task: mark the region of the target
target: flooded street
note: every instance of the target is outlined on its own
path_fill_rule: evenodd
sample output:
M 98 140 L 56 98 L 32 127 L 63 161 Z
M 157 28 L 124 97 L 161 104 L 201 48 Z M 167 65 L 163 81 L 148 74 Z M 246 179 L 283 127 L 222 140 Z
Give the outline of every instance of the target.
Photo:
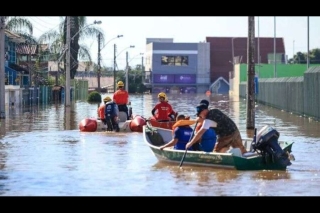
M 22 108 L 8 109 L 6 119 L 1 120 L 0 133 L 0 196 L 7 196 L 320 196 L 320 176 L 318 159 L 320 147 L 320 126 L 318 122 L 263 105 L 256 105 L 255 124 L 258 129 L 268 124 L 276 128 L 280 134 L 280 140 L 290 141 L 294 142 L 292 150 L 296 160 L 292 164 L 286 171 L 241 171 L 190 166 L 179 168 L 178 164 L 159 163 L 151 151 L 143 142 L 142 133 L 114 133 L 98 132 L 88 133 L 79 131 L 79 123 L 83 118 L 96 117 L 98 104 L 90 104 L 85 101 L 78 101 L 73 103 L 69 110 L 65 110 L 64 104 L 52 104 L 44 106 L 33 106 Z M 203 98 L 210 99 L 210 106 L 221 109 L 233 118 L 244 138 L 253 136 L 253 130 L 246 131 L 246 100 L 231 99 L 227 96 L 213 96 L 209 98 L 201 94 L 183 94 L 181 95 L 168 95 L 170 103 L 179 114 L 191 115 L 191 119 L 195 118 L 195 107 Z M 130 95 L 133 110 L 133 114 L 149 117 L 153 106 L 158 101 L 156 95 Z

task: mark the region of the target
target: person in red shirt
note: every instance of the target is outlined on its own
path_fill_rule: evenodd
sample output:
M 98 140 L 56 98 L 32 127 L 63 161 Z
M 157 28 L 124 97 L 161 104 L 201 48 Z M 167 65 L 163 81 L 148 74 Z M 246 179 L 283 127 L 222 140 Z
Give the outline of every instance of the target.
M 118 106 L 119 111 L 122 111 L 126 113 L 127 115 L 127 120 L 130 120 L 131 115 L 129 115 L 129 113 L 127 105 L 131 103 L 129 101 L 129 96 L 128 92 L 124 89 L 124 83 L 121 81 L 120 80 L 117 84 L 118 90 L 114 93 L 113 98 L 113 100 Z
M 162 92 L 158 94 L 159 103 L 157 103 L 151 112 L 154 117 L 157 121 L 161 121 L 163 122 L 172 120 L 169 118 L 173 117 L 175 119 L 176 112 L 173 110 L 171 105 L 166 101 L 166 94 Z

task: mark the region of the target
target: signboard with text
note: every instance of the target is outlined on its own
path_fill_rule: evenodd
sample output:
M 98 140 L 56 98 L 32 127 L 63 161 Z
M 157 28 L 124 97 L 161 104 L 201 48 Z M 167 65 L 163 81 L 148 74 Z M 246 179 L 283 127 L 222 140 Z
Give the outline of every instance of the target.
M 153 74 L 153 83 L 174 83 L 175 77 L 174 75 L 170 74 Z
M 194 74 L 176 74 L 174 77 L 174 82 L 177 83 L 188 84 L 192 84 L 196 83 L 196 75 Z

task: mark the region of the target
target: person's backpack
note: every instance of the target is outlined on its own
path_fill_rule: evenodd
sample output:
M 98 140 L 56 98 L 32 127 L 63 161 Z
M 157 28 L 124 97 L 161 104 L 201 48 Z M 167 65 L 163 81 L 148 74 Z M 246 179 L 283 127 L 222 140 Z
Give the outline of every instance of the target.
M 108 118 L 113 118 L 115 115 L 115 103 L 111 102 L 110 102 L 106 104 L 105 109 L 105 117 Z

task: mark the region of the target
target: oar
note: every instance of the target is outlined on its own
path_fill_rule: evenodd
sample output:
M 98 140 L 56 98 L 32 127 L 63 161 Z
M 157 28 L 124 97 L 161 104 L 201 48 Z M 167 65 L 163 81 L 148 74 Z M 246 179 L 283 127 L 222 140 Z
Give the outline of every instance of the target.
M 179 167 L 181 167 L 185 158 L 185 157 L 187 153 L 187 149 L 186 149 L 184 154 L 181 160 Z M 190 142 L 191 141 L 196 128 L 198 123 L 198 121 L 197 121 L 194 128 L 190 138 L 189 141 Z

